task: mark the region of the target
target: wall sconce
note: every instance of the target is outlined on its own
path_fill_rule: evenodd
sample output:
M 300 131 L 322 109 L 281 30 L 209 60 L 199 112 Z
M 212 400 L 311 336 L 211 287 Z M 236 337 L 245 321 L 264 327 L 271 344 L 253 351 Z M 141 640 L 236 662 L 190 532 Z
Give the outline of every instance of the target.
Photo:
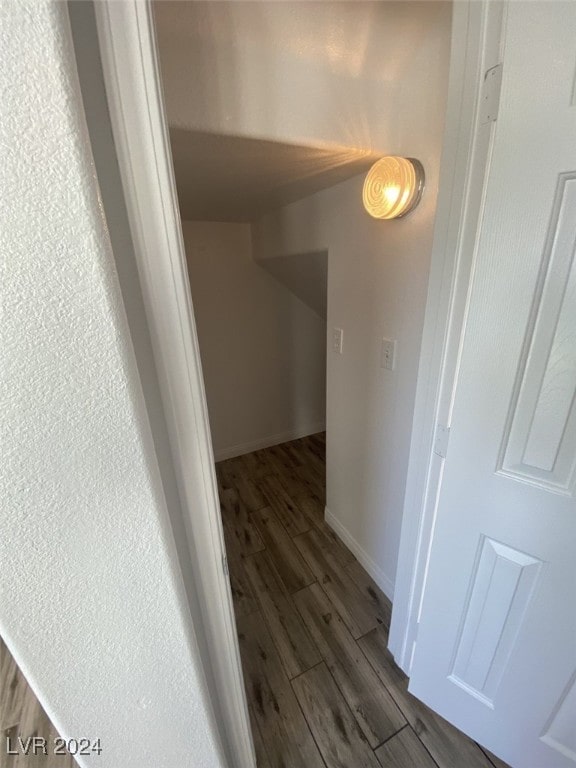
M 363 190 L 363 203 L 366 210 L 372 217 L 380 219 L 393 219 L 405 216 L 417 206 L 421 198 L 424 186 L 425 176 L 422 164 L 417 159 L 392 156 L 386 156 L 377 161 L 370 169 L 365 180 Z

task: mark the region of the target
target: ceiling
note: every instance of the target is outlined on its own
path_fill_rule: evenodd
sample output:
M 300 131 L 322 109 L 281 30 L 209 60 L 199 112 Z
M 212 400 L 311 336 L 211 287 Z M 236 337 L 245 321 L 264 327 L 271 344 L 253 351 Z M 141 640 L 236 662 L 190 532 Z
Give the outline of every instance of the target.
M 381 155 L 348 147 L 316 148 L 250 138 L 237 137 L 172 128 L 170 136 L 181 215 L 184 220 L 245 222 L 253 220 L 270 210 L 283 206 L 366 171 Z

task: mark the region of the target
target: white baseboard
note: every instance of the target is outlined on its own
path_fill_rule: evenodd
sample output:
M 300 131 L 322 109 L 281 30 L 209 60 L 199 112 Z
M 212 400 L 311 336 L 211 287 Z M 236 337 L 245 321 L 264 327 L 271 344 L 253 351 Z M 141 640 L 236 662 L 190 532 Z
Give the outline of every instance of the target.
M 364 568 L 388 598 L 393 602 L 394 592 L 394 583 L 381 569 L 352 536 L 349 532 L 336 517 L 335 518 L 326 506 L 324 516 L 325 521 L 357 559 Z
M 317 422 L 304 427 L 268 436 L 252 441 L 231 446 L 226 448 L 214 449 L 214 457 L 216 462 L 240 456 L 258 450 L 294 440 L 313 434 L 325 431 L 326 427 L 325 422 Z

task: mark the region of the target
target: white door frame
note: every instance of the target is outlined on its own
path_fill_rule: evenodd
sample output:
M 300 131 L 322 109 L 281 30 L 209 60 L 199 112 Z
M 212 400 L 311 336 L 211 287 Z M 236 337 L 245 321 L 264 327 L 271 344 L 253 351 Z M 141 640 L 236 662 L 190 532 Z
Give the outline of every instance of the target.
M 245 694 L 230 589 L 225 567 L 225 552 L 200 359 L 179 216 L 158 63 L 152 9 L 149 0 L 95 0 L 95 7 L 104 76 L 121 176 L 158 377 L 203 617 L 223 722 L 221 735 L 231 764 L 238 768 L 256 768 Z M 390 640 L 390 646 L 399 665 L 408 672 L 415 639 L 442 464 L 432 451 L 436 422 L 448 425 L 474 250 L 492 134 L 492 124 L 478 125 L 479 91 L 484 71 L 498 62 L 502 6 L 501 2 L 455 1 L 454 8 L 448 106 L 427 309 L 420 364 L 408 480 Z
M 203 661 L 211 666 L 222 720 L 220 734 L 230 767 L 255 768 L 256 764 L 244 687 L 227 568 L 202 372 L 177 201 L 159 70 L 152 5 L 145 0 L 95 0 L 95 9 L 102 64 L 114 138 L 140 281 L 188 539 L 191 561 L 211 658 Z
M 453 396 L 457 382 L 461 341 L 465 320 L 484 200 L 484 192 L 489 170 L 494 131 L 493 102 L 498 100 L 499 88 L 486 104 L 490 92 L 484 88 L 485 73 L 502 62 L 501 40 L 506 8 L 506 1 L 464 2 L 454 1 L 448 100 L 428 294 L 418 376 L 412 434 L 389 646 L 397 664 L 409 675 L 416 641 L 444 460 L 435 450 L 438 425 L 450 430 Z

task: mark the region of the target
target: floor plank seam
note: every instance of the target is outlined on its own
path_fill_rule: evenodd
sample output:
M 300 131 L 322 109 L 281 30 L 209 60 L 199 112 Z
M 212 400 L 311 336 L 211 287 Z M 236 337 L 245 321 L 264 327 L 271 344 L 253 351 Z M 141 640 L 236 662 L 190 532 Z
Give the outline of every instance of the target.
M 290 682 L 291 683 L 304 675 L 308 672 L 325 663 L 325 659 L 322 657 L 321 661 L 318 662 L 307 669 L 299 673 L 298 674 L 288 678 Z
M 373 750 L 375 752 L 407 728 L 411 727 L 407 721 L 403 726 L 385 739 L 379 744 L 374 747 Z
M 408 721 L 408 728 L 413 732 L 415 736 L 422 745 L 430 757 L 434 764 L 434 765 L 438 766 L 439 765 L 434 756 L 430 751 L 425 743 L 421 739 L 416 731 Z
M 327 764 L 323 754 L 319 746 L 316 738 L 308 721 L 298 698 L 295 693 L 292 683 L 292 681 L 289 681 L 293 693 L 299 708 L 301 712 L 308 729 L 309 734 L 313 740 L 321 760 L 326 768 L 330 768 Z M 324 663 L 322 660 L 317 667 Z
M 386 689 L 388 691 L 396 706 L 406 721 L 406 725 L 410 725 L 409 713 L 404 708 L 398 700 L 398 697 L 393 687 L 389 686 L 382 679 L 382 683 Z M 380 680 L 381 677 L 377 669 L 372 662 L 369 656 L 365 652 L 362 645 L 357 641 L 362 638 L 358 638 L 356 641 L 358 648 L 363 657 L 368 663 Z M 365 637 L 376 630 L 372 630 L 366 634 Z M 417 733 L 416 736 L 421 740 Z

